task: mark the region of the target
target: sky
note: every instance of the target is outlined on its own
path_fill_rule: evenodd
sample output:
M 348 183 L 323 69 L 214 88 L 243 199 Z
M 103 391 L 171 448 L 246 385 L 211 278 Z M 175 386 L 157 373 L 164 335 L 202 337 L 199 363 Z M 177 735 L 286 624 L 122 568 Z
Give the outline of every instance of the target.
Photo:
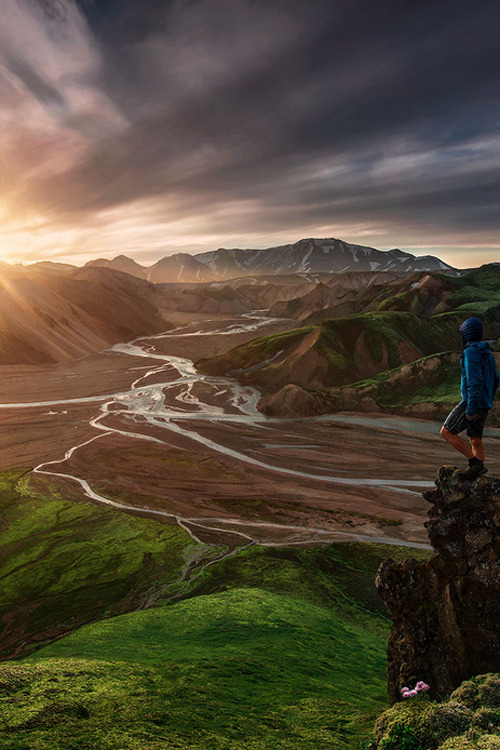
M 92 258 L 127 254 L 143 265 L 176 252 L 196 253 L 223 247 L 270 247 L 309 237 L 332 237 L 385 250 L 396 247 L 418 254 L 434 254 L 460 268 L 500 260 L 500 3 L 496 0 L 83 0 L 0 0 L 0 259 L 12 262 L 51 260 L 80 264 Z

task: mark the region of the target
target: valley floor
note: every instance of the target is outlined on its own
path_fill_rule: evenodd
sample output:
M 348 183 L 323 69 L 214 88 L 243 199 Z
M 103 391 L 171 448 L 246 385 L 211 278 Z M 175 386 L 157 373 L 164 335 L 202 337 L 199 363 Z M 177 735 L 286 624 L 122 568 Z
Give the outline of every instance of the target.
M 423 522 L 427 506 L 419 493 L 433 482 L 435 467 L 457 458 L 437 435 L 437 425 L 424 421 L 350 414 L 291 420 L 266 418 L 257 411 L 258 392 L 231 379 L 198 375 L 191 361 L 228 348 L 265 330 L 277 330 L 284 322 L 242 315 L 239 319 L 193 322 L 165 334 L 141 339 L 59 367 L 5 367 L 0 388 L 0 459 L 4 467 L 37 465 L 33 479 L 50 477 L 65 493 L 83 495 L 97 502 L 111 502 L 175 522 L 180 517 L 195 537 L 208 541 L 219 540 L 234 547 L 251 543 L 283 544 L 367 538 L 373 541 L 426 544 Z M 489 439 L 497 440 L 496 430 Z
M 374 593 L 373 578 L 382 558 L 428 555 L 424 523 L 427 506 L 419 493 L 432 485 L 436 466 L 457 460 L 429 421 L 350 414 L 291 420 L 265 418 L 256 408 L 260 393 L 229 378 L 203 376 L 196 372 L 192 360 L 221 351 L 264 331 L 278 330 L 284 324 L 254 315 L 226 321 L 203 321 L 123 345 L 70 364 L 53 367 L 4 368 L 0 392 L 0 526 L 2 658 L 30 657 L 0 666 L 0 727 L 8 731 L 6 750 L 87 748 L 260 750 L 364 747 L 374 716 L 385 704 L 385 647 L 389 624 Z M 497 431 L 489 432 L 489 450 L 498 439 Z

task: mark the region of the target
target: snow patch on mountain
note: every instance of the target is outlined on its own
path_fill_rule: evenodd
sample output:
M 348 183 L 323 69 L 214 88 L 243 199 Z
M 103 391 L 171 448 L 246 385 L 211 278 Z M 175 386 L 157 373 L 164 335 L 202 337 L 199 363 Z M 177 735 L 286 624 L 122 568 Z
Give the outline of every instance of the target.
M 91 265 L 106 265 L 155 282 L 177 281 L 190 282 L 221 281 L 249 276 L 278 275 L 304 273 L 319 274 L 335 274 L 350 271 L 385 271 L 408 272 L 427 270 L 452 272 L 456 270 L 434 256 L 418 256 L 396 249 L 382 251 L 366 246 L 355 245 L 334 238 L 307 238 L 294 243 L 263 249 L 220 248 L 214 251 L 201 253 L 195 256 L 184 253 L 168 256 L 146 269 L 124 256 L 120 256 L 112 261 L 106 260 L 91 261 Z
M 307 262 L 313 251 L 313 248 L 311 248 L 302 259 L 301 264 L 297 270 L 300 274 L 301 273 L 305 271 L 311 271 L 310 266 Z

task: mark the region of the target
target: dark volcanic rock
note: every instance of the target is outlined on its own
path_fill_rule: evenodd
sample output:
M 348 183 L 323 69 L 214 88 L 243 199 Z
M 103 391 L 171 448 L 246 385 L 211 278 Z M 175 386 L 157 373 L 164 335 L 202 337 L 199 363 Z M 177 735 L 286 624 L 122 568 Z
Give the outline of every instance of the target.
M 432 504 L 426 524 L 430 541 L 435 551 L 431 559 L 423 563 L 411 559 L 399 564 L 387 559 L 379 569 L 376 582 L 379 593 L 389 610 L 393 623 L 388 650 L 388 684 L 391 702 L 400 699 L 400 689 L 421 680 L 429 683 L 432 697 L 445 698 L 465 680 L 480 673 L 500 671 L 500 480 L 481 477 L 473 481 L 462 479 L 454 467 L 440 467 L 435 491 L 425 495 Z

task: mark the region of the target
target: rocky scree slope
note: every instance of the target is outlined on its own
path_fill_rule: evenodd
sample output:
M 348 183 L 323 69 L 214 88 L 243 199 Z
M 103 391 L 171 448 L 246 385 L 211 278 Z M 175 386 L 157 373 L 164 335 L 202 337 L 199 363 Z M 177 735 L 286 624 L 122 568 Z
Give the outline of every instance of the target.
M 378 572 L 376 582 L 378 591 L 389 611 L 393 623 L 388 648 L 388 686 L 390 698 L 393 703 L 401 699 L 400 689 L 421 680 L 431 685 L 431 697 L 445 698 L 465 680 L 479 674 L 500 670 L 500 480 L 483 476 L 473 481 L 463 479 L 454 467 L 441 467 L 438 471 L 435 490 L 425 495 L 431 506 L 426 526 L 431 544 L 435 551 L 430 560 L 421 563 L 411 559 L 396 563 L 389 559 L 383 562 Z

